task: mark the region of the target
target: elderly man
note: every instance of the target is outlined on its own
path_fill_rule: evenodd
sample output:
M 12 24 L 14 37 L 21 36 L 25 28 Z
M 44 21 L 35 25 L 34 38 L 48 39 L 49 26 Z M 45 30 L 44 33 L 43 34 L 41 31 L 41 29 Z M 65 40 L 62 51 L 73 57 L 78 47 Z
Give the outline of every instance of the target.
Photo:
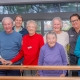
M 67 61 L 65 52 L 63 46 L 61 44 L 57 43 L 57 37 L 55 33 L 56 32 L 48 32 L 46 35 L 46 39 L 47 43 L 41 48 L 40 53 L 38 64 L 38 65 L 42 65 L 46 66 L 44 65 L 48 66 L 52 65 L 50 66 L 55 65 L 55 66 L 62 65 L 67 65 Z M 65 70 L 40 70 L 38 74 L 41 76 L 65 76 L 67 71 Z
M 12 59 L 10 63 L 9 64 L 15 63 L 15 62 L 19 60 L 24 56 L 23 65 L 37 65 L 38 64 L 38 60 L 40 48 L 44 45 L 44 41 L 42 35 L 36 33 L 37 25 L 35 21 L 33 20 L 29 20 L 27 23 L 26 27 L 29 33 L 30 34 L 28 34 L 23 37 L 22 46 L 21 50 L 20 51 L 16 57 Z M 26 72 L 26 69 L 23 73 L 23 75 L 33 76 L 36 75 L 36 71 L 34 70 L 27 70 Z
M 3 24 L 4 31 L 0 33 L 0 65 L 4 65 L 6 62 L 6 60 L 10 60 L 16 56 L 20 49 L 21 45 L 22 35 L 19 33 L 12 30 L 13 26 L 13 20 L 9 17 L 4 17 L 2 21 L 2 26 Z M 20 74 L 20 70 L 0 70 L 0 76 L 19 76 Z M 19 61 L 14 64 L 14 65 L 18 65 L 22 62 L 20 61 Z

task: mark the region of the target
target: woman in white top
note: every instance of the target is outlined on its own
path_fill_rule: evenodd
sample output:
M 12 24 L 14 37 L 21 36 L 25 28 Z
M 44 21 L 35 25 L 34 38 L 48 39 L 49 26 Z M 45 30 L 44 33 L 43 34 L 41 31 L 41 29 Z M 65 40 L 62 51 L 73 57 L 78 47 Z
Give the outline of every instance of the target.
M 61 30 L 61 29 L 63 25 L 62 21 L 60 17 L 55 17 L 54 19 L 53 17 L 52 24 L 53 30 L 57 35 L 57 42 L 59 43 L 64 47 L 66 55 L 67 60 L 68 62 L 68 57 L 66 48 L 68 43 L 69 43 L 69 37 L 67 32 Z M 46 44 L 46 33 L 44 36 L 44 41 Z

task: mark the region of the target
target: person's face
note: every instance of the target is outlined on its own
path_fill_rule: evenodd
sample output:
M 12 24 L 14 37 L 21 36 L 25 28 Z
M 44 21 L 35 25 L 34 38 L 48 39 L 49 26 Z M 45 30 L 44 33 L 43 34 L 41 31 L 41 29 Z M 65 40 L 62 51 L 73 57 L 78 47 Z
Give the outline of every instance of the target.
M 73 28 L 75 29 L 80 27 L 80 21 L 77 16 L 75 16 L 71 17 L 71 20 L 70 20 Z
M 57 32 L 61 31 L 61 24 L 59 20 L 55 19 L 53 22 L 53 29 L 56 33 Z
M 21 17 L 16 17 L 15 22 L 15 26 L 17 27 L 21 27 L 22 26 L 22 22 L 23 22 Z
M 10 33 L 14 30 L 12 30 L 13 25 L 11 20 L 9 19 L 5 19 L 3 23 L 3 27 L 6 32 L 6 33 Z
M 35 34 L 36 30 L 36 26 L 35 23 L 31 23 L 27 25 L 27 29 L 30 35 L 31 35 Z
M 55 35 L 52 34 L 48 34 L 46 40 L 47 38 L 47 42 L 50 47 L 52 47 L 56 44 L 57 38 L 56 39 Z

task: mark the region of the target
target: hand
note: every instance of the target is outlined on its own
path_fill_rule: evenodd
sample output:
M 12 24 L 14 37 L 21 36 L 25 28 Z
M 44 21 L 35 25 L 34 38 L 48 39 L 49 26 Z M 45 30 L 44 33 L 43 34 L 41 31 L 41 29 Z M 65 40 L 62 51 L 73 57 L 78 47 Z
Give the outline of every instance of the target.
M 65 75 L 63 74 L 61 74 L 60 77 L 65 77 Z
M 37 70 L 36 75 L 36 76 L 40 76 Z
M 12 65 L 12 62 L 10 61 L 6 61 L 7 65 Z
M 5 59 L 1 58 L 0 59 L 1 63 L 4 65 L 8 64 L 7 63 L 7 61 Z

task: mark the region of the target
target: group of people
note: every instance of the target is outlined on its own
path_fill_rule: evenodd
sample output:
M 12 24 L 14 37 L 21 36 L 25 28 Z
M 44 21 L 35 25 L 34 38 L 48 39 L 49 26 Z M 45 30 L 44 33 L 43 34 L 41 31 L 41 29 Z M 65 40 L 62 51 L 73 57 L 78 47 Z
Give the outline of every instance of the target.
M 76 65 L 78 59 L 78 65 L 80 65 L 80 50 L 79 43 L 80 38 L 79 34 L 80 26 L 80 16 L 77 14 L 72 14 L 70 17 L 70 21 L 72 25 L 71 29 L 67 32 L 61 30 L 63 29 L 61 29 L 63 25 L 62 21 L 60 17 L 57 17 L 53 18 L 52 23 L 53 30 L 48 32 L 44 35 L 44 37 L 36 32 L 37 28 L 37 24 L 34 20 L 30 20 L 26 22 L 26 30 L 22 25 L 23 19 L 21 15 L 17 15 L 15 18 L 14 23 L 15 21 L 15 25 L 13 27 L 13 20 L 9 17 L 4 17 L 2 21 L 2 26 L 3 24 L 4 31 L 0 32 L 0 65 L 33 65 L 31 66 L 38 65 L 54 65 L 56 66 L 61 65 L 65 65 L 67 66 L 68 64 L 72 65 Z M 38 75 L 39 76 L 66 76 L 67 72 L 67 70 L 33 70 L 24 70 L 23 73 L 23 75 L 32 76 Z M 0 70 L 0 76 L 20 76 L 21 74 L 20 70 Z M 66 48 L 68 44 L 70 45 L 69 58 L 68 57 L 67 50 Z M 72 76 L 77 76 L 77 71 L 72 71 Z M 80 75 L 80 71 L 78 71 L 78 75 Z M 78 37 L 78 41 L 77 39 Z

